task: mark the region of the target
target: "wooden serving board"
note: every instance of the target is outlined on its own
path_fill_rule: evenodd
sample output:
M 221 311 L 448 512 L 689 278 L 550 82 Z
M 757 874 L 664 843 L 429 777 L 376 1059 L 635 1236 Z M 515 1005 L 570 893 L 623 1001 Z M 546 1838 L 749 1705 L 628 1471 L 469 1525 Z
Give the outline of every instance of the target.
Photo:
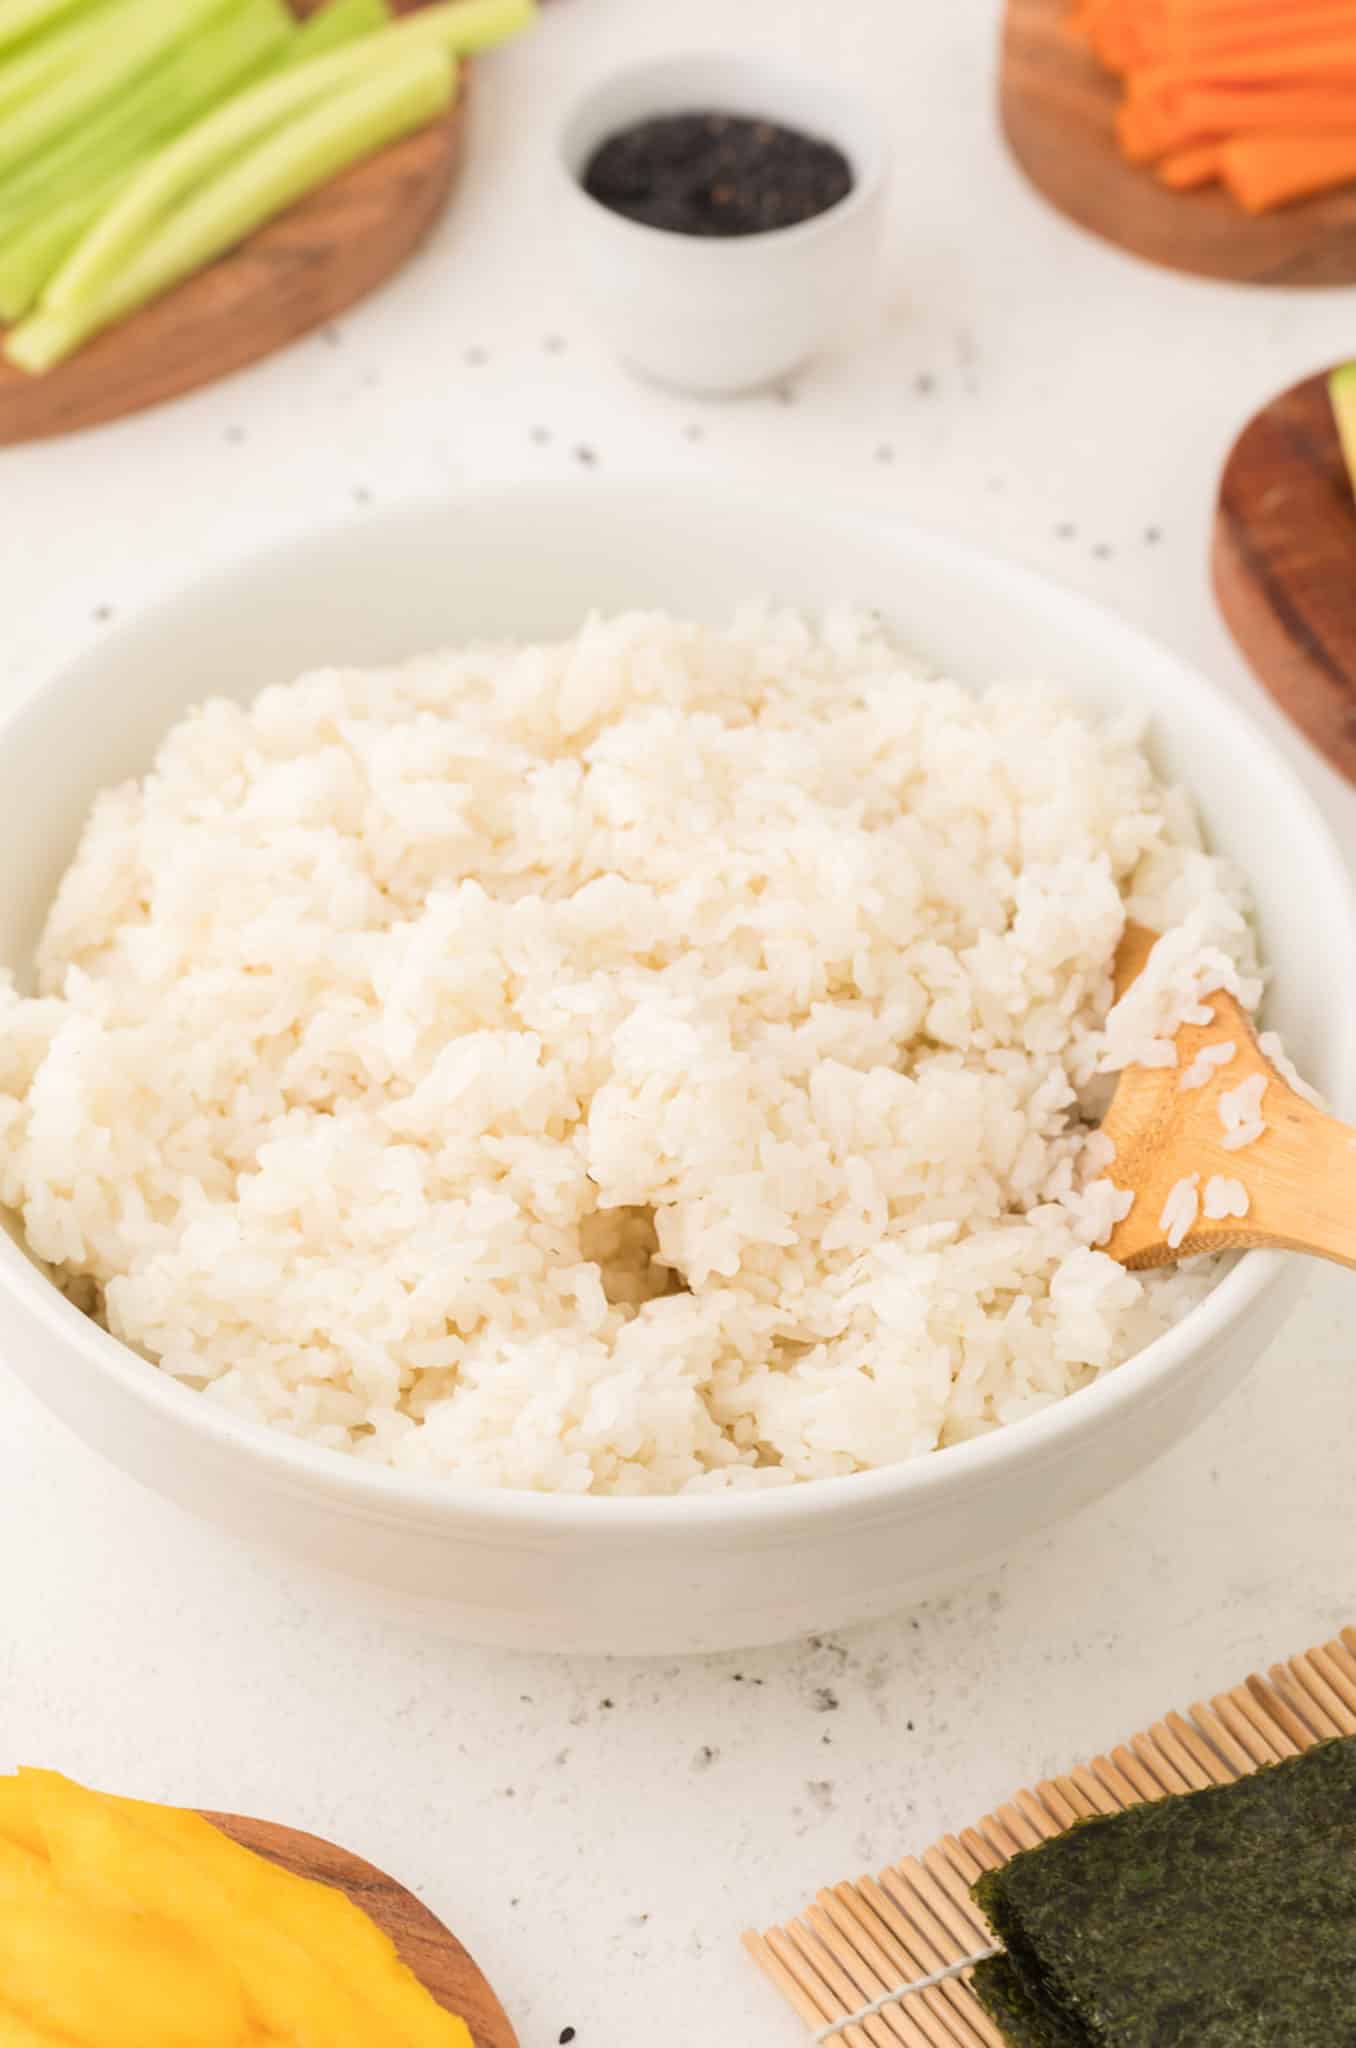
M 445 118 L 349 170 L 270 223 L 235 251 L 93 341 L 45 377 L 31 378 L 0 359 L 0 445 L 12 445 L 97 425 L 173 399 L 264 357 L 328 321 L 382 284 L 410 258 L 444 209 L 465 147 L 465 68 L 461 92 Z M 319 0 L 293 0 L 297 13 L 309 13 Z M 410 12 L 421 0 L 396 0 L 397 12 Z
M 465 2019 L 478 2048 L 518 2048 L 517 2038 L 494 1992 L 462 1945 L 412 1894 L 373 1866 L 322 1839 L 274 1824 L 210 1811 L 203 1816 L 234 1841 L 296 1875 L 338 1887 L 393 1940 L 403 1960 L 443 2007 Z
M 1126 163 L 1115 143 L 1114 118 L 1121 86 L 1067 30 L 1071 0 L 1007 0 L 999 94 L 1003 127 L 1012 153 L 1036 189 L 1065 216 L 1134 256 L 1203 277 L 1271 286 L 1336 286 L 1356 284 L 1356 186 L 1257 217 L 1247 215 L 1218 189 L 1176 194 L 1161 186 L 1150 171 Z
M 1286 390 L 1250 421 L 1228 456 L 1220 486 L 1213 541 L 1213 571 L 1216 594 L 1226 622 L 1240 648 L 1271 695 L 1343 776 L 1356 783 L 1356 509 L 1323 374 Z

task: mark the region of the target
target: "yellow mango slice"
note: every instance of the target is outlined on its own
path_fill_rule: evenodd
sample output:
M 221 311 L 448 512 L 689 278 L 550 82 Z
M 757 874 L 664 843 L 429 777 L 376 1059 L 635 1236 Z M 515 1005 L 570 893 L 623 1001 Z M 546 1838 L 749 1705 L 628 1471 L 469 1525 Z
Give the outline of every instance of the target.
M 388 1937 L 338 1889 L 284 1871 L 236 1843 L 196 1815 L 177 1809 L 124 1800 L 112 1800 L 166 1842 L 181 1846 L 212 1869 L 243 1914 L 260 1914 L 277 1933 L 289 1936 L 356 2005 L 356 2017 L 383 2025 L 390 2048 L 475 2048 L 464 2021 L 443 2009 L 403 1964 Z M 247 1996 L 258 1997 L 256 1978 L 247 1976 Z
M 11 1900 L 26 1898 L 31 1899 L 54 1892 L 55 1886 L 49 1862 L 45 1856 L 37 1854 L 7 1838 L 0 1837 L 0 1911 Z
M 306 2048 L 369 2048 L 378 2039 L 388 2048 L 474 2048 L 464 2021 L 444 2011 L 400 1960 L 392 1942 L 344 1894 L 329 1886 L 294 1876 L 241 1847 L 194 1813 L 92 1792 L 52 1772 L 25 1771 L 20 1775 L 33 1832 L 51 1862 L 30 1858 L 30 1883 L 48 1867 L 54 1896 L 97 1915 L 144 1914 L 223 1966 L 235 1988 L 251 2040 L 304 2043 Z M 98 2038 L 97 2048 L 122 2048 L 121 2040 Z M 172 2048 L 170 2035 L 155 2034 L 156 2048 Z M 0 1861 L 0 1898 L 7 1883 Z M 193 2048 L 214 2048 L 206 2036 Z
M 381 2028 L 380 2039 L 403 2048 L 474 2048 L 466 2023 L 443 2009 L 401 1961 L 392 1941 L 339 1890 L 283 1871 L 220 1837 L 227 1849 L 245 1860 L 244 1875 L 259 1907 L 275 1928 L 287 1933 L 362 2004 Z
M 60 2048 L 60 2044 L 52 2034 L 38 2030 L 7 2006 L 0 2005 L 0 2048 Z
M 23 1775 L 0 1778 L 0 1836 L 36 1853 L 43 1853 L 43 1841 L 32 1811 L 32 1799 Z
M 174 1816 L 184 1825 L 171 1832 L 155 1827 L 156 1815 L 173 1811 L 102 1795 L 52 1772 L 25 1770 L 22 1774 L 55 1880 L 63 1891 L 102 1906 L 160 1913 L 191 1926 L 216 1926 L 230 1909 L 230 1896 L 213 1864 L 212 1847 L 221 1837 L 205 1822 L 190 1813 Z
M 0 1979 L 7 2002 L 23 2019 L 85 2048 L 185 2048 L 244 2048 L 251 2031 L 233 1967 L 161 1918 L 97 1909 L 85 1903 L 48 1897 L 34 1902 L 13 1901 L 0 1914 Z
M 98 1795 L 53 1773 L 30 1773 L 33 1793 L 54 1870 L 68 1897 L 84 1899 L 96 1908 L 150 1913 L 170 1920 L 231 1963 L 249 2020 L 285 2041 L 296 2037 L 332 2048 L 365 2048 L 372 2037 L 367 2015 L 342 1986 L 262 1913 L 242 1904 L 221 1881 L 219 1851 L 226 1839 L 201 1818 Z M 175 1824 L 158 1832 L 153 1824 L 160 1814 L 171 1815 Z M 241 1850 L 245 1873 L 263 1865 Z

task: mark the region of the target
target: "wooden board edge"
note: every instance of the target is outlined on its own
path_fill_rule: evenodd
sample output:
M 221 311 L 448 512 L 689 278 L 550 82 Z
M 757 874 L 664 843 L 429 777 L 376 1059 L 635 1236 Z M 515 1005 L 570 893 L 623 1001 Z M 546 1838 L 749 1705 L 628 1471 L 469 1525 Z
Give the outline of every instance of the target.
M 1343 482 L 1341 452 L 1327 397 L 1325 370 L 1291 385 L 1253 415 L 1233 442 L 1222 468 L 1211 537 L 1211 581 L 1220 613 L 1242 655 L 1268 694 L 1337 772 L 1356 783 L 1356 511 L 1340 520 L 1336 491 Z

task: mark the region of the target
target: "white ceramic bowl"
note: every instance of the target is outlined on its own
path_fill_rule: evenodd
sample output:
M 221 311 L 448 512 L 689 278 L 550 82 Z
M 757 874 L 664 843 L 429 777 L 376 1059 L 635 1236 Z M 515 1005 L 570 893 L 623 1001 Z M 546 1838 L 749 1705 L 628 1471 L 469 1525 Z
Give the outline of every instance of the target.
M 753 591 L 813 606 L 848 599 L 879 606 L 925 654 L 964 679 L 1045 674 L 1066 684 L 1095 711 L 1145 710 L 1161 766 L 1197 790 L 1214 842 L 1246 864 L 1255 884 L 1266 953 L 1276 972 L 1272 1013 L 1304 1068 L 1339 1101 L 1351 1081 L 1356 990 L 1352 915 L 1343 863 L 1309 799 L 1264 738 L 1218 691 L 1170 654 L 1086 602 L 955 542 L 845 519 L 809 517 L 714 487 L 579 484 L 506 488 L 398 510 L 263 553 L 163 604 L 71 665 L 0 731 L 0 794 L 9 878 L 0 905 L 0 958 L 22 971 L 90 801 L 99 787 L 143 770 L 168 723 L 210 691 L 242 696 L 326 661 L 376 663 L 466 636 L 567 633 L 590 607 L 662 606 L 719 619 Z M 875 1616 L 964 1577 L 1131 1475 L 1193 1427 L 1246 1372 L 1275 1332 L 1299 1285 L 1298 1262 L 1251 1253 L 1177 1329 L 1107 1378 L 1028 1421 L 912 1465 L 755 1496 L 633 1501 L 469 1492 L 360 1465 L 235 1420 L 136 1357 L 80 1315 L 0 1232 L 0 1354 L 76 1432 L 146 1484 L 235 1532 L 411 1600 L 454 1634 L 523 1647 L 660 1653 L 744 1645 Z
M 668 57 L 613 74 L 588 91 L 563 124 L 559 156 L 573 269 L 595 318 L 624 362 L 657 381 L 699 393 L 728 395 L 785 376 L 818 351 L 870 291 L 883 219 L 888 149 L 881 125 L 866 103 L 811 70 L 803 73 L 760 58 L 714 55 Z M 765 117 L 830 140 L 843 150 L 854 170 L 854 189 L 838 205 L 799 225 L 748 236 L 714 238 L 686 236 L 634 222 L 596 202 L 584 189 L 580 177 L 597 145 L 620 129 L 653 115 L 708 110 Z

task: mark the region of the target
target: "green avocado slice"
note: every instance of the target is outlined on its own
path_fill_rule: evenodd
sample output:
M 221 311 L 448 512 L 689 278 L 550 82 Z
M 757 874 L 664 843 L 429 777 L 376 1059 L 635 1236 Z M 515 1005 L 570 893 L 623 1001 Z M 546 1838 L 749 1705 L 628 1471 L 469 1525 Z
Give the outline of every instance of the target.
M 1331 373 L 1328 387 L 1348 472 L 1354 490 L 1356 490 L 1356 362 L 1351 362 Z

